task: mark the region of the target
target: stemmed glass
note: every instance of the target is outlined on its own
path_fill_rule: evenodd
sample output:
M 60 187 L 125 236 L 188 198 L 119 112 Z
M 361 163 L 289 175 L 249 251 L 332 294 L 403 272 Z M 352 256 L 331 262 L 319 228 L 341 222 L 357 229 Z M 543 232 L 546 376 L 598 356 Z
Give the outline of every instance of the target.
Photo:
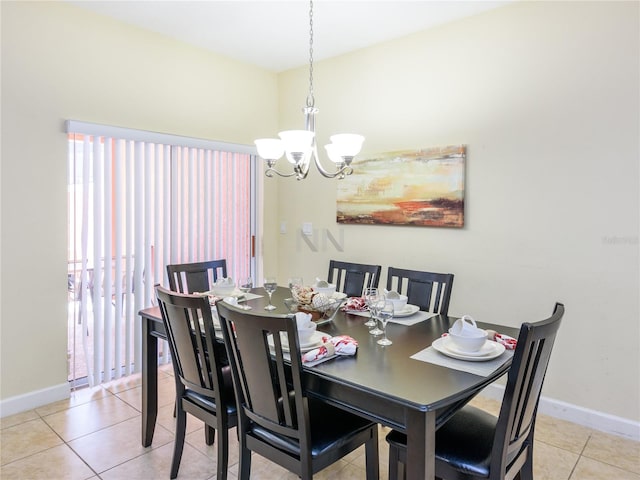
M 394 315 L 394 304 L 387 300 L 383 300 L 377 304 L 381 307 L 378 313 L 378 317 L 383 326 L 383 337 L 376 342 L 379 344 L 385 346 L 391 345 L 393 342 L 387 338 L 386 333 L 386 328 L 388 321 L 392 319 Z
M 273 310 L 277 308 L 273 305 L 272 306 L 271 300 L 272 294 L 276 291 L 277 287 L 277 282 L 275 277 L 266 277 L 264 281 L 263 286 L 269 297 L 269 304 L 265 308 L 265 310 Z
M 377 323 L 373 315 L 372 305 L 378 297 L 378 288 L 366 288 L 364 292 L 364 296 L 365 304 L 369 310 L 370 314 L 369 320 L 363 324 L 366 326 L 371 327 L 376 327 Z
M 375 324 L 374 328 L 368 331 L 371 335 L 378 336 L 384 334 L 383 330 L 379 328 L 378 323 L 379 318 L 379 314 L 383 306 L 384 306 L 385 298 L 379 291 L 378 294 L 372 300 L 372 302 L 369 307 L 371 311 L 372 318 Z
M 239 284 L 239 288 L 245 295 L 250 292 L 250 291 L 253 287 L 253 281 L 252 277 L 248 276 L 250 277 L 243 278 Z M 251 307 L 245 303 L 243 304 L 238 307 L 247 310 L 251 309 Z M 246 302 L 246 296 L 245 298 L 245 302 Z
M 300 277 L 290 277 L 288 281 L 288 285 L 293 294 L 293 287 L 296 286 L 302 286 L 303 284 L 303 279 Z

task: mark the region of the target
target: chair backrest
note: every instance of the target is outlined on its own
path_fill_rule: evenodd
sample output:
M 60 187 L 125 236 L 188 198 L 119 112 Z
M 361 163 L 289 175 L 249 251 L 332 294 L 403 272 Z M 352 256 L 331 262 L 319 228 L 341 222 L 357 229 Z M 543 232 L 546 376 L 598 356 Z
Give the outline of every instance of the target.
M 202 292 L 209 291 L 212 284 L 220 277 L 227 278 L 227 270 L 226 259 L 215 260 L 195 263 L 175 264 L 167 265 L 167 270 L 169 285 L 170 289 L 176 292 L 185 293 Z
M 447 315 L 452 291 L 454 275 L 450 273 L 446 274 L 411 270 L 389 267 L 387 274 L 387 279 L 386 290 L 393 290 L 408 296 L 408 304 L 417 305 L 422 310 Z
M 564 304 L 556 303 L 553 315 L 548 319 L 534 323 L 522 323 L 514 355 L 509 372 L 502 404 L 497 424 L 490 469 L 493 478 L 502 478 L 499 472 L 504 473 L 508 465 L 527 448 L 532 448 L 533 434 L 537 409 L 543 383 L 555 339 L 564 311 Z
M 186 388 L 216 400 L 216 405 L 222 405 L 234 402 L 232 398 L 224 398 L 224 389 L 219 389 L 223 383 L 222 372 L 223 360 L 226 354 L 224 344 L 216 341 L 211 309 L 208 298 L 175 292 L 158 285 L 156 285 L 156 293 L 171 352 L 174 369 L 174 374 Z
M 274 435 L 288 438 L 293 444 L 290 450 L 302 453 L 310 451 L 310 437 L 308 405 L 302 386 L 301 374 L 302 368 L 298 336 L 294 316 L 255 313 L 238 310 L 219 301 L 218 310 L 234 382 L 241 430 L 268 443 L 268 438 Z M 290 365 L 284 363 L 290 359 Z
M 381 273 L 381 266 L 330 260 L 329 264 L 328 283 L 336 283 L 336 291 L 345 293 L 348 297 L 357 297 L 362 296 L 364 289 L 370 287 L 378 287 Z

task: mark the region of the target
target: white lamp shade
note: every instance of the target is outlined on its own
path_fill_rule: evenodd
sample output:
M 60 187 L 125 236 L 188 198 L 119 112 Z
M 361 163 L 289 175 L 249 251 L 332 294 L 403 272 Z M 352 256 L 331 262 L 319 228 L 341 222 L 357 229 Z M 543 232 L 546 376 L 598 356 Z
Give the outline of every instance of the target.
M 284 153 L 284 144 L 282 140 L 270 138 L 264 139 L 258 139 L 254 141 L 258 151 L 259 156 L 267 160 L 276 160 L 280 158 Z
M 339 154 L 337 150 L 337 148 L 336 144 L 331 143 L 331 144 L 324 145 L 328 156 L 331 161 L 335 163 L 339 163 L 343 162 L 343 160 Z
M 354 157 L 360 152 L 364 141 L 364 136 L 356 134 L 337 134 L 330 137 L 331 142 L 335 145 L 336 154 L 342 157 Z
M 278 133 L 284 144 L 284 147 L 287 158 L 290 163 L 295 164 L 305 162 L 308 158 L 311 152 L 313 139 L 315 134 L 311 131 L 307 130 L 291 130 Z

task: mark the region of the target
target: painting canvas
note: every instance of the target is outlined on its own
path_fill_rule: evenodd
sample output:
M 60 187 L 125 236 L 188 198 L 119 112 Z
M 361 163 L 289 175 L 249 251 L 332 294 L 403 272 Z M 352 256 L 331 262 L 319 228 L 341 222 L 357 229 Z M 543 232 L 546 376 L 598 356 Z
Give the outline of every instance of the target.
M 404 151 L 389 152 L 356 161 L 352 165 L 354 173 L 338 183 L 337 204 L 337 223 L 429 226 L 438 227 L 464 227 L 464 179 L 466 152 L 466 145 L 457 145 Z

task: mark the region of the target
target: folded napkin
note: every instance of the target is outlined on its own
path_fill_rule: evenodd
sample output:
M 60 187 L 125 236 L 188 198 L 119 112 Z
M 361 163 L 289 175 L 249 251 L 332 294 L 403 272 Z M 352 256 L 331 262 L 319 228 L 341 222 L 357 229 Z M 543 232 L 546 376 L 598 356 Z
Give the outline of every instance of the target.
M 491 330 L 487 330 L 488 338 L 493 340 L 498 343 L 502 344 L 508 350 L 515 350 L 517 343 L 517 339 L 516 339 L 505 334 L 501 334 L 495 331 Z
M 346 311 L 368 311 L 364 297 L 349 297 L 341 310 Z
M 323 344 L 319 347 L 302 354 L 302 359 L 303 363 L 317 362 L 318 361 L 325 358 L 329 358 L 338 355 L 353 355 L 357 352 L 358 342 L 353 338 L 346 335 L 338 335 L 340 336 L 328 337 L 323 337 Z
M 303 328 L 309 323 L 313 323 L 312 320 L 312 315 L 308 313 L 302 312 L 297 312 L 295 315 L 296 318 L 296 322 L 298 329 Z
M 491 330 L 487 330 L 487 339 L 494 341 L 503 345 L 506 350 L 515 350 L 517 343 L 517 339 L 516 339 L 505 334 L 501 334 L 495 331 Z M 440 337 L 447 337 L 449 334 L 445 332 Z

